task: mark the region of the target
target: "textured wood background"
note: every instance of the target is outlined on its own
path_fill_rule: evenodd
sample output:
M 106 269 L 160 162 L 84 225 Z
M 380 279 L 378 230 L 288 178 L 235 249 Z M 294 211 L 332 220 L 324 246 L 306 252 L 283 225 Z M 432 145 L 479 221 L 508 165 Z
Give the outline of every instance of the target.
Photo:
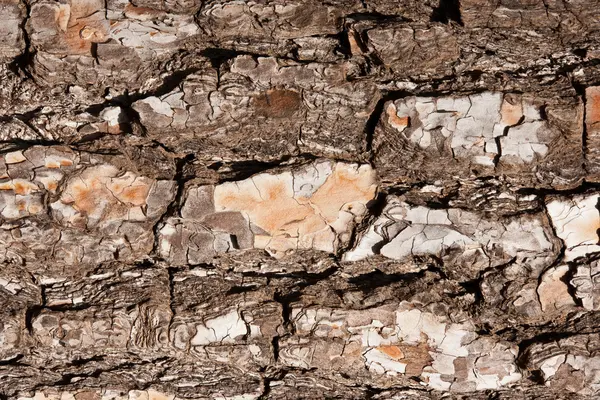
M 251 1 L 149 0 L 0 0 L 0 397 L 43 400 L 140 399 L 561 399 L 598 398 L 600 391 L 600 245 L 600 3 L 595 0 Z

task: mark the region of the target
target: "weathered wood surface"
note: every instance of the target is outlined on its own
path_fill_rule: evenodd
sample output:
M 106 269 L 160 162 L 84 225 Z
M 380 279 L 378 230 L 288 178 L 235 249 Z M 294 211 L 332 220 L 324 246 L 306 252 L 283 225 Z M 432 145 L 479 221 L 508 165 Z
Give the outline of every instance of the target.
M 0 356 L 0 394 L 6 398 L 37 399 L 436 399 L 575 399 L 600 397 L 600 3 L 595 0 L 255 1 L 0 0 Z

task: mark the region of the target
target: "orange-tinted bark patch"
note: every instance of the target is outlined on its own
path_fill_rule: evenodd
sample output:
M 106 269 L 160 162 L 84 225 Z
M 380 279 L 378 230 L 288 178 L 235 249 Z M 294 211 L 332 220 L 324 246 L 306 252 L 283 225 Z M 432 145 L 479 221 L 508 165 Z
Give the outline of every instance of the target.
M 520 96 L 514 95 L 506 95 L 502 103 L 501 108 L 501 121 L 507 125 L 515 125 L 519 122 L 523 115 L 523 111 L 522 104 Z
M 22 195 L 26 195 L 30 193 L 39 189 L 36 185 L 30 182 L 23 180 L 15 180 L 1 183 L 0 184 L 0 190 L 14 190 L 15 194 Z
M 24 195 L 30 192 L 31 190 L 31 186 L 27 185 L 24 184 L 20 182 L 16 182 L 15 184 L 14 182 L 14 189 L 15 193 L 20 195 Z
M 265 200 L 268 201 L 274 201 L 278 199 L 286 197 L 286 187 L 284 183 L 283 182 L 279 182 L 277 183 L 269 186 L 267 192 Z
M 390 103 L 386 110 L 388 117 L 388 123 L 394 128 L 401 132 L 402 131 L 409 126 L 410 118 L 407 116 L 399 117 L 396 112 L 396 108 L 394 104 Z
M 101 196 L 97 189 L 98 189 L 99 183 L 97 179 L 93 179 L 84 183 L 76 183 L 70 188 L 73 196 L 73 202 L 76 209 L 86 213 L 92 213 L 97 206 L 97 201 Z
M 108 22 L 105 18 L 103 10 L 104 3 L 96 0 L 71 0 L 71 2 L 66 30 L 62 29 L 64 32 L 63 38 L 66 44 L 70 54 L 90 55 L 92 44 L 104 42 L 108 39 Z M 67 8 L 61 8 L 59 17 L 63 11 Z
M 404 358 L 404 354 L 400 348 L 397 346 L 389 345 L 387 346 L 381 346 L 377 347 L 377 349 L 390 357 L 394 359 L 402 359 Z
M 137 185 L 139 186 L 134 186 L 123 189 L 122 193 L 118 195 L 119 200 L 130 203 L 137 206 L 145 205 L 149 190 L 149 185 Z

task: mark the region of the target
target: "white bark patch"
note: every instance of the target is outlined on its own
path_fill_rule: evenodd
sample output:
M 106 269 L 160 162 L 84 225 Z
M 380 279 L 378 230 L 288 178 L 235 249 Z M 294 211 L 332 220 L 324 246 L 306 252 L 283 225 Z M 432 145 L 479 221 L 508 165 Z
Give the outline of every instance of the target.
M 417 256 L 431 255 L 453 262 L 462 263 L 481 268 L 501 263 L 515 257 L 519 259 L 532 259 L 528 262 L 541 266 L 546 265 L 555 251 L 550 240 L 550 233 L 545 230 L 541 215 L 526 217 L 510 217 L 500 221 L 476 213 L 453 208 L 443 209 L 432 209 L 421 206 L 412 206 L 401 199 L 390 196 L 381 216 L 377 218 L 359 240 L 355 248 L 344 254 L 344 261 L 355 261 L 374 255 L 377 248 L 379 253 L 389 258 L 401 260 Z
M 528 164 L 534 162 L 537 157 L 542 158 L 548 153 L 547 124 L 541 119 L 539 111 L 519 95 L 511 94 L 505 95 L 495 92 L 485 92 L 463 97 L 410 97 L 390 103 L 386 108 L 387 122 L 410 141 L 426 151 L 434 151 L 435 144 L 448 139 L 453 157 L 461 159 L 470 159 L 473 163 L 485 166 L 494 166 L 497 155 L 504 164 Z
M 198 346 L 208 345 L 214 343 L 235 343 L 237 338 L 245 335 L 254 336 L 259 335 L 259 326 L 249 324 L 247 328 L 246 323 L 236 311 L 232 312 L 207 321 L 202 325 L 196 326 L 196 333 L 191 341 L 191 345 Z M 249 326 L 250 332 L 248 331 Z
M 350 311 L 321 308 L 293 309 L 291 314 L 298 338 L 282 343 L 281 358 L 284 364 L 306 368 L 350 368 L 360 362 L 375 376 L 382 375 L 391 377 L 405 375 L 418 377 L 430 388 L 442 390 L 465 391 L 496 389 L 521 380 L 521 374 L 515 362 L 518 352 L 516 346 L 486 337 L 479 337 L 473 324 L 469 322 L 458 323 L 450 321 L 448 317 L 419 309 L 404 301 L 398 307 L 386 306 L 363 311 Z M 323 364 L 335 354 L 338 359 L 334 367 Z M 337 354 L 338 346 L 342 346 L 343 351 Z M 362 356 L 357 359 L 358 350 Z
M 600 228 L 600 214 L 597 207 L 599 196 L 595 194 L 590 195 L 580 195 L 569 198 L 557 197 L 550 200 L 546 206 L 549 215 L 555 228 L 557 236 L 562 239 L 566 246 L 565 255 L 565 261 L 571 261 L 577 258 L 600 251 L 598 231 Z

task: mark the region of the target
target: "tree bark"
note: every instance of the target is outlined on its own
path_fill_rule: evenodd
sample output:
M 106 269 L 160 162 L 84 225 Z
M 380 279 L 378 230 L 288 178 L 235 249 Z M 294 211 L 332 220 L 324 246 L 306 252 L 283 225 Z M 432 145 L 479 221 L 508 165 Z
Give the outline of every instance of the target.
M 3 17 L 0 34 L 0 397 L 27 399 L 516 399 L 597 398 L 600 392 L 600 288 L 595 288 L 600 271 L 600 25 L 598 0 L 538 0 L 312 1 L 0 0 Z

